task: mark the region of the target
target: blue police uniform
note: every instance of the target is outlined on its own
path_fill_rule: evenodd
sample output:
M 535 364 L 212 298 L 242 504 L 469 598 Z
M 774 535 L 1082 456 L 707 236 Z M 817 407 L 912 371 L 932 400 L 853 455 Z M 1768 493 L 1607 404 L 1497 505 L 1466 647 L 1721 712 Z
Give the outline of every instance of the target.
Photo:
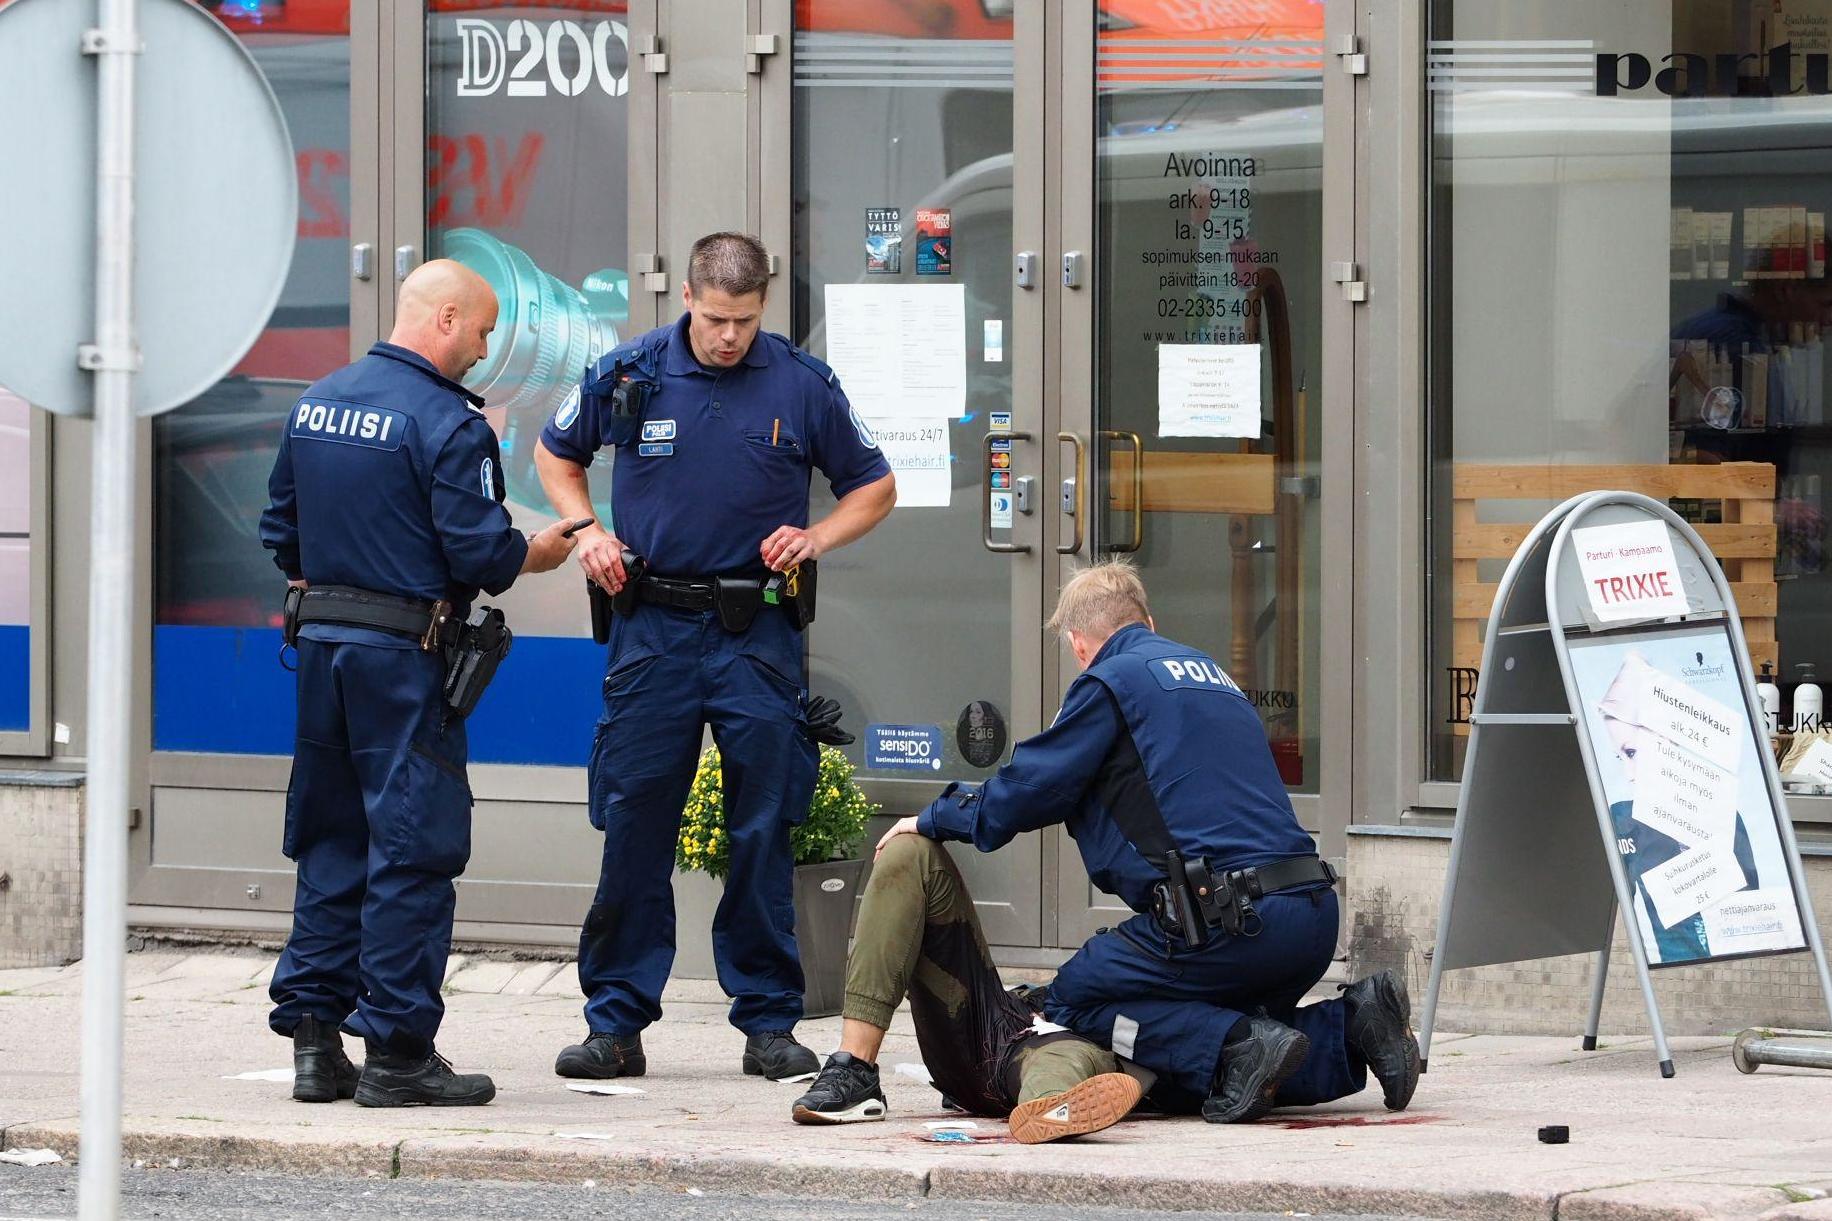
M 471 798 L 464 722 L 445 713 L 443 658 L 401 634 L 345 624 L 305 623 L 299 630 L 296 752 L 286 803 L 284 851 L 298 866 L 293 931 L 273 977 L 271 1028 L 286 1035 L 306 1016 L 343 1028 L 396 1055 L 423 1056 L 430 1050 L 444 1011 L 440 989 L 449 948 L 457 878 L 469 858 Z M 424 601 L 449 600 L 461 618 L 480 589 L 496 595 L 510 586 L 522 568 L 528 545 L 505 511 L 498 443 L 479 410 L 483 402 L 409 349 L 378 342 L 365 357 L 310 386 L 288 417 L 260 525 L 261 539 L 287 577 Z
M 1062 822 L 1075 839 L 1091 879 L 1139 913 L 1088 941 L 1060 970 L 1048 993 L 1046 1017 L 1160 1075 L 1153 1095 L 1166 1106 L 1193 1110 L 1210 1091 L 1225 1038 L 1236 1022 L 1259 1007 L 1309 1036 L 1311 1051 L 1277 1094 L 1278 1105 L 1309 1105 L 1356 1093 L 1365 1085 L 1366 1063 L 1345 1039 L 1346 1006 L 1341 999 L 1296 1007 L 1329 966 L 1339 927 L 1336 895 L 1324 882 L 1272 893 L 1254 903 L 1264 925 L 1256 937 L 1221 935 L 1194 949 L 1167 935 L 1150 913 L 1153 887 L 1164 878 L 1123 833 L 1113 811 L 1138 803 L 1154 803 L 1173 842 L 1184 859 L 1204 858 L 1216 873 L 1314 854 L 1314 844 L 1296 820 L 1250 701 L 1212 659 L 1134 623 L 1115 632 L 1069 689 L 1054 725 L 1018 746 L 1010 763 L 978 789 L 953 784 L 918 817 L 918 832 L 932 839 L 966 841 L 992 852 L 1020 833 Z
M 590 1031 L 630 1037 L 656 1020 L 676 947 L 671 877 L 680 817 L 697 763 L 703 727 L 709 724 L 721 755 L 730 868 L 712 928 L 720 984 L 733 999 L 730 1021 L 749 1036 L 791 1029 L 802 1014 L 803 981 L 794 934 L 790 825 L 804 819 L 817 772 L 818 748 L 806 737 L 802 634 L 781 611 L 766 605 L 743 634 L 725 630 L 715 612 L 643 603 L 613 621 L 599 718 L 588 768 L 590 818 L 605 835 L 600 880 L 580 935 L 579 974 Z M 541 443 L 555 456 L 586 467 L 600 448 L 613 445 L 612 528 L 621 543 L 647 560 L 653 575 L 677 578 L 762 575 L 761 542 L 782 525 L 807 526 L 811 472 L 820 469 L 838 498 L 890 474 L 889 467 L 829 368 L 776 334 L 760 333 L 741 362 L 729 368 L 704 368 L 693 355 L 686 316 L 604 355 L 544 428 Z M 619 420 L 603 390 L 618 366 L 653 387 L 639 421 Z

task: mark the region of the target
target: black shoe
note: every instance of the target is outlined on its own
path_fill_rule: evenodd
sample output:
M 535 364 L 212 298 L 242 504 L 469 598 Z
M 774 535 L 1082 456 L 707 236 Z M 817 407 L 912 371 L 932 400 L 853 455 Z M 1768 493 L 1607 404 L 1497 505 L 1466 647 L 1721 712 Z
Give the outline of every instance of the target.
M 589 1079 L 608 1079 L 620 1077 L 640 1077 L 646 1073 L 646 1061 L 639 1035 L 617 1036 L 608 1033 L 592 1032 L 584 1043 L 566 1047 L 556 1059 L 554 1072 L 563 1077 Z
M 1038 1015 L 1043 1015 L 1049 1000 L 1050 984 L 1017 984 L 1008 989 L 1008 993 Z
M 302 1102 L 329 1102 L 353 1097 L 357 1088 L 358 1070 L 345 1053 L 338 1027 L 307 1015 L 300 1020 L 293 1034 L 294 1079 L 292 1098 Z
M 1310 1047 L 1306 1035 L 1268 1017 L 1258 1016 L 1246 1019 L 1249 1025 L 1246 1037 L 1225 1045 L 1211 1094 L 1202 1105 L 1203 1118 L 1212 1123 L 1251 1122 L 1271 1110 L 1278 1089 L 1302 1063 Z
M 773 1031 L 747 1037 L 742 1062 L 742 1071 L 748 1075 L 760 1075 L 772 1080 L 780 1080 L 818 1071 L 821 1066 L 815 1054 L 797 1042 L 791 1031 Z
M 792 1119 L 799 1124 L 840 1124 L 882 1120 L 886 1117 L 886 1103 L 876 1065 L 860 1060 L 843 1051 L 835 1051 L 807 1092 L 792 1104 Z
M 1346 1023 L 1347 1041 L 1362 1057 L 1382 1085 L 1385 1107 L 1396 1112 L 1407 1108 L 1421 1076 L 1419 1046 L 1409 1026 L 1410 1002 L 1404 980 L 1389 969 L 1342 988 L 1348 1008 Z
M 412 1105 L 447 1106 L 470 1106 L 487 1104 L 495 1097 L 495 1085 L 489 1077 L 481 1074 L 457 1075 L 447 1060 L 435 1051 L 424 1057 L 400 1055 L 371 1051 L 362 1070 L 355 1094 L 356 1105 L 367 1107 L 396 1107 Z

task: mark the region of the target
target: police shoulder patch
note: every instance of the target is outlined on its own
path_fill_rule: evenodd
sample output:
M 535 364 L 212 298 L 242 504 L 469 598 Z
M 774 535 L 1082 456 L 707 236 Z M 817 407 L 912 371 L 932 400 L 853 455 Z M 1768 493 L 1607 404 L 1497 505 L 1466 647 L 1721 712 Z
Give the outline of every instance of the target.
M 1153 658 L 1148 663 L 1148 668 L 1162 689 L 1169 690 L 1190 689 L 1212 691 L 1228 691 L 1241 695 L 1241 689 L 1221 667 L 1211 659 L 1199 655 L 1180 658 Z
M 480 472 L 481 493 L 487 498 L 494 499 L 494 463 L 492 458 L 486 456 L 482 460 Z
M 558 431 L 564 431 L 570 428 L 579 415 L 582 393 L 581 387 L 575 386 L 556 412 L 553 418 L 553 426 Z

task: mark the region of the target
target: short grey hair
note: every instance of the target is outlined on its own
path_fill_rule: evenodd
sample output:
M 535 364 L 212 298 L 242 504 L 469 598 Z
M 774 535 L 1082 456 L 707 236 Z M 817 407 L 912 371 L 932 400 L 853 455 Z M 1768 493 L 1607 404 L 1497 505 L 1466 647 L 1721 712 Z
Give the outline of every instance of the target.
M 1047 630 L 1059 634 L 1075 631 L 1092 638 L 1103 639 L 1129 624 L 1146 622 L 1150 615 L 1145 588 L 1136 568 L 1123 560 L 1111 560 L 1092 565 L 1075 574 L 1062 589 L 1055 612 L 1046 625 Z
M 688 285 L 695 293 L 711 287 L 735 297 L 756 293 L 766 295 L 769 278 L 769 256 L 763 242 L 753 235 L 727 231 L 706 235 L 697 240 L 692 247 L 688 267 Z

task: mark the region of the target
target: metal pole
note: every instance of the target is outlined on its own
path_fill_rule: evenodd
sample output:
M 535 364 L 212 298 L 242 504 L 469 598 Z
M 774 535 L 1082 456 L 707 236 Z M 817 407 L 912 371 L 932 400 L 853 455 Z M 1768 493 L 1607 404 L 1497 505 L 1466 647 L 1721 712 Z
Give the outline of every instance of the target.
M 84 900 L 84 966 L 79 1203 L 82 1221 L 112 1221 L 118 1215 L 120 1194 L 123 1010 L 134 567 L 135 435 L 133 380 L 138 361 L 133 315 L 134 56 L 139 52 L 137 0 L 99 0 L 99 27 L 86 36 L 84 49 L 98 57 L 98 116 L 95 340 L 78 358 L 94 375 L 94 397 Z
M 1603 940 L 1594 970 L 1590 1010 L 1582 1046 L 1585 1051 L 1596 1051 L 1604 1000 L 1616 917 L 1615 906 L 1612 902 Z
M 1747 1030 L 1739 1034 L 1733 1045 L 1732 1057 L 1735 1068 L 1746 1074 L 1755 1072 L 1760 1065 L 1770 1065 L 1823 1069 L 1832 1069 L 1832 1039 L 1821 1037 L 1799 1041 L 1787 1040 L 1773 1037 L 1778 1031 Z

